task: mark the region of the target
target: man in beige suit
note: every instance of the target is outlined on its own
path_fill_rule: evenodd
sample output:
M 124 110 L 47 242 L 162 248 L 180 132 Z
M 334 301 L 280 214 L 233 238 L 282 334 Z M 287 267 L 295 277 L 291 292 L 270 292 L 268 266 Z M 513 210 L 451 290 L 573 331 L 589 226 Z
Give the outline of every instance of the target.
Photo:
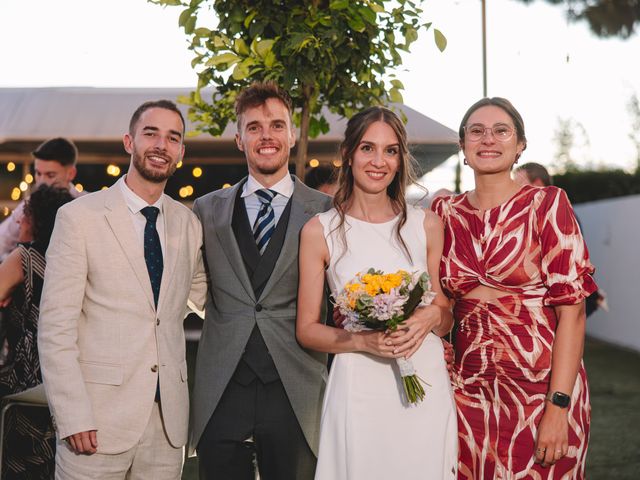
M 40 311 L 38 343 L 44 384 L 57 431 L 56 479 L 176 479 L 180 478 L 188 421 L 188 396 L 183 323 L 188 298 L 202 310 L 206 294 L 206 280 L 201 255 L 202 233 L 200 223 L 190 210 L 162 193 L 166 183 L 183 156 L 184 119 L 173 102 L 162 100 L 143 104 L 134 113 L 124 140 L 125 150 L 132 155 L 128 173 L 109 189 L 87 195 L 59 210 L 47 255 L 47 264 Z

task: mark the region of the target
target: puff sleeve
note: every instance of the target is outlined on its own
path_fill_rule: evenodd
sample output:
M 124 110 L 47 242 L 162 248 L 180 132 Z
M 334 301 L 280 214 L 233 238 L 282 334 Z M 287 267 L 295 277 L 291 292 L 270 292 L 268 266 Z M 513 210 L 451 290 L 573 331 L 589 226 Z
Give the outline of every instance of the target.
M 598 289 L 591 275 L 595 270 L 589 259 L 588 251 L 571 205 L 564 190 L 556 187 L 546 187 L 542 189 L 543 197 L 537 210 L 541 252 L 542 279 L 547 289 L 544 299 L 544 304 L 548 306 L 567 305 L 577 304 Z

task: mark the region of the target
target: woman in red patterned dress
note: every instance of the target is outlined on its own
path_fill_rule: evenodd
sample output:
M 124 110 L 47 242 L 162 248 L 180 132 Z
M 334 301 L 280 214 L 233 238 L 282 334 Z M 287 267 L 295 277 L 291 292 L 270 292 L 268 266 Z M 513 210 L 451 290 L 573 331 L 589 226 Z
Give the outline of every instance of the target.
M 511 177 L 511 169 L 527 146 L 522 118 L 509 101 L 501 98 L 485 98 L 473 105 L 464 116 L 459 131 L 461 148 L 475 176 L 475 190 L 456 196 L 438 198 L 432 206 L 445 222 L 445 243 L 440 275 L 444 290 L 455 301 L 454 316 L 458 326 L 453 377 L 459 429 L 459 479 L 583 479 L 589 432 L 590 407 L 586 376 L 582 361 L 585 326 L 584 298 L 597 288 L 591 277 L 593 267 L 570 204 L 563 190 L 553 187 L 520 186 Z

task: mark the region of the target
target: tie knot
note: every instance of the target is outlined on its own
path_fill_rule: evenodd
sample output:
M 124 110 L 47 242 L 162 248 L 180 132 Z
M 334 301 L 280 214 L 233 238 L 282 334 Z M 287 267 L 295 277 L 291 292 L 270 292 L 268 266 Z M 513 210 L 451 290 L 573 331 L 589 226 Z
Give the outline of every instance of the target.
M 262 204 L 270 204 L 274 198 L 277 194 L 278 193 L 274 191 L 269 189 L 260 189 L 255 192 L 258 197 L 258 198 Z
M 140 212 L 144 215 L 148 222 L 155 224 L 156 221 L 159 213 L 159 208 L 151 206 L 148 206 L 141 209 Z

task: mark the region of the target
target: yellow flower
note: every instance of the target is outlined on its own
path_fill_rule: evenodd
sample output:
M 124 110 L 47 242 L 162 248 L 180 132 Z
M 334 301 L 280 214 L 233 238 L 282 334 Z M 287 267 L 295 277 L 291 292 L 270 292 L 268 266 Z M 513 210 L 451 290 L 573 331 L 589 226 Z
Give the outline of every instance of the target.
M 393 282 L 386 280 L 384 282 L 383 280 L 382 286 L 381 286 L 384 293 L 389 293 L 394 287 L 395 286 Z
M 352 296 L 352 297 L 349 298 L 349 306 L 352 310 L 355 309 L 356 303 L 356 298 Z
M 371 283 L 369 283 L 365 285 L 365 290 L 367 294 L 371 296 L 375 296 L 379 291 L 379 286 Z
M 350 292 L 357 292 L 361 290 L 362 289 L 362 285 L 358 283 L 352 283 L 346 285 L 346 290 Z

